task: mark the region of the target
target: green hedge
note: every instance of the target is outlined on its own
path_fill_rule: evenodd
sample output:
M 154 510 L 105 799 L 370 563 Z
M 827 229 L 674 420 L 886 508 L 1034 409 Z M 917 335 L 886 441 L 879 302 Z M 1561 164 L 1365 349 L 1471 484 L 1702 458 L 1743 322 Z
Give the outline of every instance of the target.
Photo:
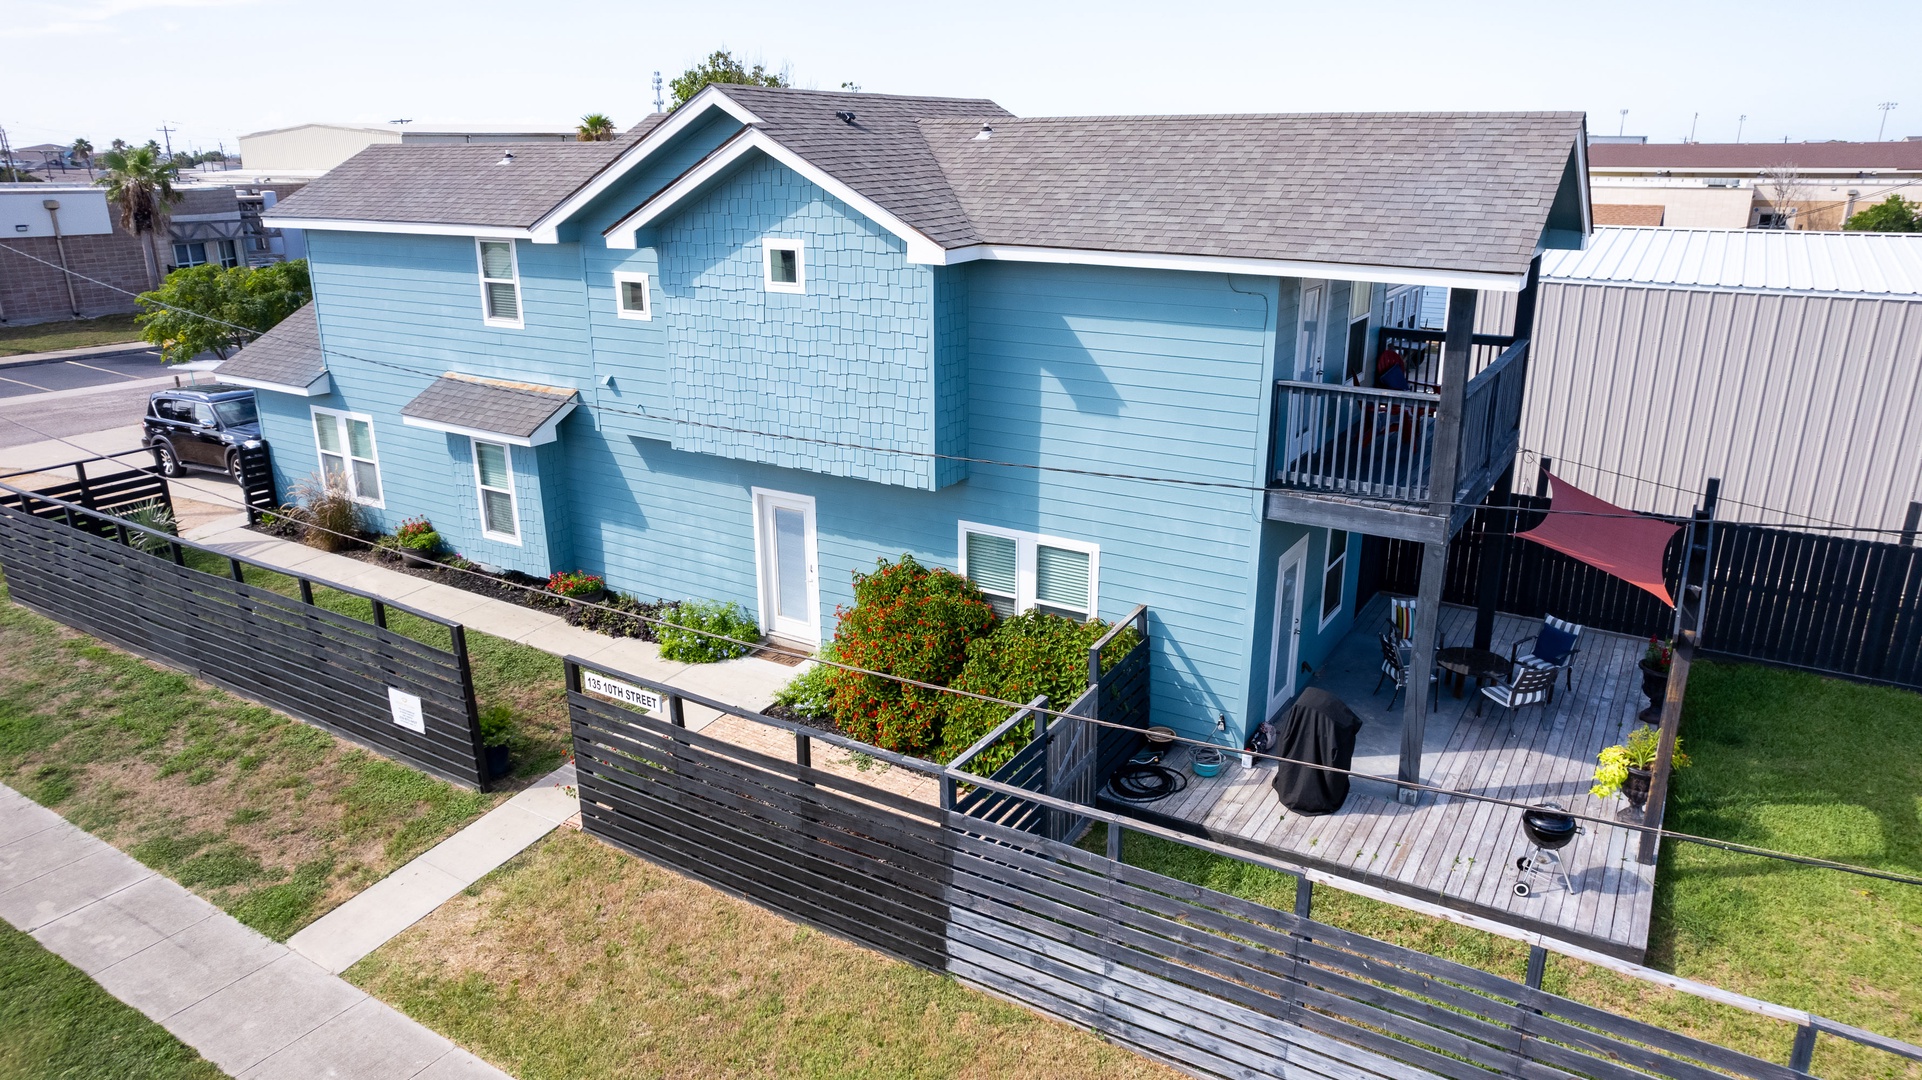
M 1023 704 L 1045 694 L 1050 708 L 1064 709 L 1086 691 L 1088 684 L 1088 651 L 1111 627 L 1099 620 L 1081 623 L 1036 609 L 1003 621 L 991 634 L 968 645 L 965 666 L 950 685 L 956 689 Z M 948 763 L 1007 718 L 1011 711 L 1004 705 L 950 696 L 939 758 Z M 989 773 L 1012 757 L 1034 735 L 1031 721 L 1026 723 L 1010 738 L 1004 738 L 974 762 L 969 771 Z M 1103 650 L 1103 671 L 1108 670 L 1140 642 L 1139 632 L 1129 625 Z

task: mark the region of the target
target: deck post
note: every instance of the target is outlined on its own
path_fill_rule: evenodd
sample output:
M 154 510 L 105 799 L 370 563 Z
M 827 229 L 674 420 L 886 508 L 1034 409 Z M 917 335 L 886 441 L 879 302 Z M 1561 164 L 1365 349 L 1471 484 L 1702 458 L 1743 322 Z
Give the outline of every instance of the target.
M 1904 547 L 1916 547 L 1918 531 L 1922 531 L 1922 502 L 1913 501 L 1909 504 L 1899 543 Z
M 1513 482 L 1514 468 L 1512 464 L 1498 477 L 1490 503 L 1495 510 L 1489 517 L 1490 527 L 1484 532 L 1480 558 L 1478 606 L 1473 645 L 1480 649 L 1490 649 L 1501 589 L 1506 570 L 1508 536 L 1513 528 L 1513 515 L 1508 509 Z
M 1657 831 L 1663 823 L 1681 710 L 1696 645 L 1696 631 L 1684 630 L 1677 641 L 1661 712 L 1657 754 L 1644 814 L 1644 824 Z M 1656 861 L 1659 838 L 1656 831 L 1645 831 L 1640 834 L 1638 862 L 1651 866 Z
M 1462 416 L 1478 298 L 1475 289 L 1450 288 L 1444 336 L 1439 406 L 1434 427 L 1430 484 L 1431 512 L 1446 523 L 1453 514 L 1460 454 Z M 1404 723 L 1398 778 L 1405 783 L 1419 783 L 1427 713 L 1430 702 L 1429 674 L 1434 670 L 1438 626 L 1446 569 L 1447 541 L 1424 543 L 1413 646 L 1404 700 Z M 1398 798 L 1405 803 L 1417 802 L 1418 793 L 1409 787 L 1398 788 Z

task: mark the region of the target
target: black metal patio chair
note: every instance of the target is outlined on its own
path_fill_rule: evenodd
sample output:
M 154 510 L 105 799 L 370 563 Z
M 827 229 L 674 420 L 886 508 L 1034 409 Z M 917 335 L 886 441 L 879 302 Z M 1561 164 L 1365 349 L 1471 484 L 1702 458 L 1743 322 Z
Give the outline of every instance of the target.
M 1545 705 L 1552 699 L 1553 685 L 1562 668 L 1536 668 L 1518 664 L 1512 670 L 1508 683 L 1481 688 L 1483 699 L 1477 703 L 1477 714 L 1481 713 L 1487 701 L 1491 700 L 1502 706 L 1505 714 L 1512 714 L 1515 710 L 1532 705 Z
M 1565 673 L 1566 683 L 1570 691 L 1574 690 L 1574 666 L 1581 649 L 1583 626 L 1547 615 L 1533 637 L 1515 642 L 1511 648 L 1511 663 L 1534 669 Z M 1548 701 L 1553 702 L 1553 682 L 1551 678 Z
M 1381 674 L 1375 687 L 1371 694 L 1377 694 L 1383 682 L 1392 677 L 1394 681 L 1394 690 L 1387 705 L 1388 710 L 1392 710 L 1397 696 L 1405 690 L 1408 673 L 1408 660 L 1403 658 L 1404 649 L 1395 642 L 1390 634 L 1378 635 L 1382 653 Z M 1438 709 L 1438 674 L 1430 672 L 1431 687 L 1430 700 L 1431 711 Z

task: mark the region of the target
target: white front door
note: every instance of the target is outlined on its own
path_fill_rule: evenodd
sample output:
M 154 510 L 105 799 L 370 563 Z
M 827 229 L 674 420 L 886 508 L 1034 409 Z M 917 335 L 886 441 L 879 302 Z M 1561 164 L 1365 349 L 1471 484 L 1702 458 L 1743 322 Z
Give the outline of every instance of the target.
M 1280 558 L 1276 578 L 1267 711 L 1267 718 L 1272 718 L 1295 694 L 1300 641 L 1302 630 L 1303 585 L 1307 562 L 1308 540 L 1304 538 Z
M 1298 333 L 1292 381 L 1315 383 L 1323 382 L 1325 362 L 1328 285 L 1320 281 L 1302 281 L 1298 317 Z M 1294 409 L 1289 421 L 1287 460 L 1294 461 L 1314 449 L 1316 440 L 1310 410 Z
M 810 497 L 756 488 L 754 494 L 760 623 L 766 634 L 812 645 L 820 643 L 818 571 L 814 500 Z

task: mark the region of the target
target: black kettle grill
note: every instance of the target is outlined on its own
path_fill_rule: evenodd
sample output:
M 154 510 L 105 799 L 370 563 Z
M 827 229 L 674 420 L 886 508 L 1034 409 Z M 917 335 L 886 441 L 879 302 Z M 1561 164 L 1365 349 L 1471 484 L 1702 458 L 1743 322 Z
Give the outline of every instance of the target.
M 1518 858 L 1515 864 L 1522 877 L 1512 888 L 1517 897 L 1528 897 L 1533 890 L 1528 879 L 1538 872 L 1546 872 L 1551 864 L 1571 894 L 1577 892 L 1559 854 L 1582 831 L 1575 819 L 1558 804 L 1546 803 L 1524 812 L 1522 816 L 1522 830 L 1532 845 L 1530 853 Z

